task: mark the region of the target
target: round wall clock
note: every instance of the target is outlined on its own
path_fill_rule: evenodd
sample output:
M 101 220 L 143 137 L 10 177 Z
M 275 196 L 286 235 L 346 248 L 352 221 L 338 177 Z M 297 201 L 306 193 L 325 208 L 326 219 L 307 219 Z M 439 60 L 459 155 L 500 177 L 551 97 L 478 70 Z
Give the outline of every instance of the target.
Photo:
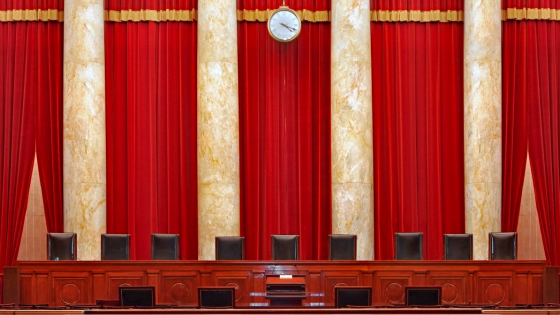
M 267 24 L 269 33 L 274 39 L 280 42 L 289 42 L 297 38 L 300 33 L 301 29 L 301 20 L 298 15 L 295 11 L 286 6 L 282 6 L 273 12 L 268 20 Z

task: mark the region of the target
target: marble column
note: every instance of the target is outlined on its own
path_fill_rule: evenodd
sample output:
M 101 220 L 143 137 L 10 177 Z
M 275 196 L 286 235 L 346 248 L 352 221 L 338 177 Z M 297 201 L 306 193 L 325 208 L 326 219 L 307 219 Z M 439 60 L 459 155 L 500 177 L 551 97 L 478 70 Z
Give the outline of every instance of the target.
M 357 256 L 359 260 L 373 260 L 373 153 L 372 130 L 372 94 L 370 26 L 370 11 L 369 0 L 332 0 L 331 93 L 332 197 L 332 233 L 357 234 Z
M 488 232 L 501 231 L 501 193 L 502 189 L 501 148 L 501 96 L 501 1 L 473 0 L 465 0 L 464 39 L 464 106 L 465 192 L 466 200 L 465 215 L 466 233 L 473 233 L 474 239 L 474 259 L 488 259 Z
M 63 176 L 64 210 L 64 231 L 78 233 L 78 260 L 91 260 L 100 259 L 100 235 L 106 231 L 106 153 L 105 122 L 105 77 L 103 0 L 65 0 L 64 5 L 63 107 Z
M 197 134 L 198 148 L 197 152 L 198 168 L 198 259 L 203 260 L 210 260 L 215 258 L 214 246 L 215 236 L 239 236 L 240 229 L 239 145 L 238 96 L 237 18 L 236 13 L 236 0 L 203 0 L 198 2 L 198 20 L 197 113 Z

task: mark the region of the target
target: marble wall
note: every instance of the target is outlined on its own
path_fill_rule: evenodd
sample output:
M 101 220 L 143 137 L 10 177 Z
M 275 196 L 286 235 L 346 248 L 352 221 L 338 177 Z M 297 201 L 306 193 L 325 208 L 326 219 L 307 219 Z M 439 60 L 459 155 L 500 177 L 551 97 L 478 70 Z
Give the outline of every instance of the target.
M 64 4 L 63 113 L 63 174 L 64 196 L 64 231 L 78 233 L 78 260 L 91 260 L 100 259 L 100 235 L 106 231 L 106 151 L 105 118 L 105 72 L 103 0 L 67 0 Z
M 199 1 L 198 11 L 197 94 L 197 135 L 198 147 L 197 151 L 198 171 L 198 220 L 199 241 L 198 258 L 202 260 L 210 260 L 215 258 L 215 236 L 239 236 L 240 229 L 239 145 L 238 88 L 237 27 L 236 0 Z
M 474 234 L 474 259 L 486 259 L 488 255 L 488 232 L 501 231 L 501 142 L 501 103 L 502 99 L 501 88 L 501 1 L 465 0 L 464 41 L 464 105 L 465 173 L 465 218 L 466 232 Z
M 331 85 L 331 143 L 332 197 L 332 234 L 357 234 L 357 259 L 362 260 L 373 260 L 373 160 L 371 54 L 369 0 L 350 1 L 334 0 L 332 4 Z
M 44 211 L 43 201 L 36 157 L 35 157 L 27 209 L 20 247 L 17 260 L 46 260 L 46 237 L 47 229 Z
M 518 227 L 518 258 L 522 260 L 546 260 L 537 210 L 536 208 L 535 195 L 532 176 L 529 160 L 527 158 L 527 162 L 523 187 Z

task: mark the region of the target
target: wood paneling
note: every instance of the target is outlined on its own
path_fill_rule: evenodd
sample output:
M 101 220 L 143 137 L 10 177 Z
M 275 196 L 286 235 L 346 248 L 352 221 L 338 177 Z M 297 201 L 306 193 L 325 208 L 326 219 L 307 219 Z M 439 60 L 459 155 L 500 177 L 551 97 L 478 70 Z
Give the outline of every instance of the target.
M 20 303 L 48 303 L 52 305 L 62 305 L 66 302 L 93 304 L 96 299 L 117 299 L 118 287 L 125 285 L 152 285 L 156 287 L 156 296 L 158 304 L 173 304 L 191 306 L 197 305 L 197 287 L 202 286 L 235 286 L 236 306 L 264 305 L 269 302 L 265 298 L 265 274 L 300 274 L 305 276 L 307 297 L 304 301 L 304 306 L 334 306 L 333 290 L 336 285 L 360 286 L 373 286 L 373 305 L 399 304 L 404 302 L 404 287 L 415 285 L 437 285 L 442 287 L 443 302 L 452 304 L 470 303 L 498 303 L 507 307 L 519 303 L 543 303 L 543 271 L 546 263 L 542 261 L 359 261 L 344 262 L 324 261 L 273 262 L 265 261 L 106 261 L 44 261 L 30 262 L 22 261 L 17 263 L 20 270 L 21 284 Z M 557 277 L 551 280 L 558 282 L 558 273 L 547 273 L 548 277 Z

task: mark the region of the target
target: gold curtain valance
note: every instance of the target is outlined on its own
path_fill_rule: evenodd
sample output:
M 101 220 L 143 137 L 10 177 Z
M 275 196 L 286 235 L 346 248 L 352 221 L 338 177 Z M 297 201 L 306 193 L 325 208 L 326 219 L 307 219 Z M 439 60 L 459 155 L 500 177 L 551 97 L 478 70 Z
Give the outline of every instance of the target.
M 114 22 L 134 22 L 151 21 L 155 22 L 178 21 L 197 21 L 197 9 L 190 10 L 104 10 L 104 20 Z M 407 10 L 393 11 L 376 10 L 370 12 L 370 20 L 374 22 L 458 22 L 463 21 L 463 11 L 441 11 L 437 10 L 431 11 Z M 64 21 L 63 11 L 55 10 L 38 10 L 16 10 L 0 11 L 0 22 L 29 21 Z M 502 19 L 541 19 L 560 20 L 560 10 L 542 9 L 510 9 L 502 12 Z M 266 10 L 237 10 L 237 21 L 266 22 L 274 9 Z M 299 10 L 297 13 L 303 21 L 312 22 L 329 22 L 331 18 L 331 11 L 321 11 Z
M 0 22 L 5 22 L 28 21 L 45 21 L 43 22 L 51 21 L 55 21 L 62 22 L 64 18 L 63 11 L 55 10 L 45 10 L 37 9 L 35 10 L 14 10 L 0 11 Z
M 370 12 L 370 20 L 376 22 L 447 22 L 459 22 L 463 21 L 463 11 L 452 10 L 448 11 L 432 10 L 434 11 L 406 10 L 398 10 L 392 11 L 379 10 Z
M 131 22 L 151 21 L 155 22 L 178 21 L 195 21 L 197 16 L 197 12 L 195 8 L 190 10 L 123 10 L 119 11 L 113 10 L 105 10 L 105 20 L 113 22 L 126 22 L 133 21 Z
M 239 21 L 262 22 L 266 22 L 274 10 L 275 9 L 269 9 L 265 10 L 237 10 L 237 20 Z M 303 10 L 297 10 L 296 13 L 298 14 L 302 21 L 315 22 L 327 22 L 331 20 L 331 11 L 310 11 L 305 9 Z
M 560 9 L 540 8 L 509 8 L 502 11 L 502 21 L 511 20 L 545 20 L 560 21 Z

